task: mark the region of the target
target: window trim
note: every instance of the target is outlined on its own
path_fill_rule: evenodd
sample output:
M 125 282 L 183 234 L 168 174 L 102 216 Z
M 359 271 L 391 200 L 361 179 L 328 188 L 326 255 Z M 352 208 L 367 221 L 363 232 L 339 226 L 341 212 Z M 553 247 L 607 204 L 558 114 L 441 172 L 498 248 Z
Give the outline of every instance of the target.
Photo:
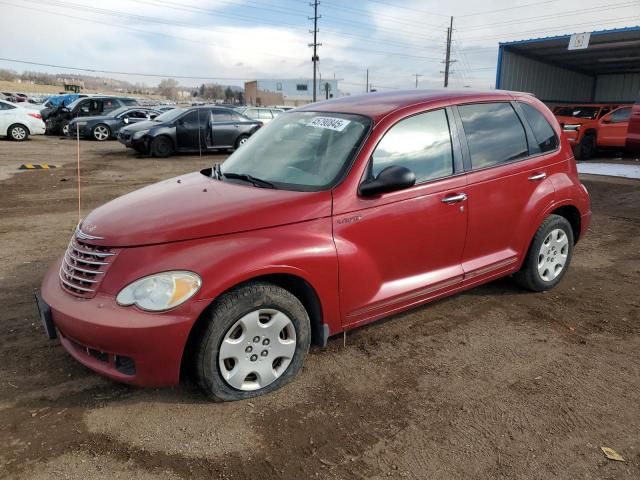
M 387 128 L 380 136 L 372 150 L 372 154 L 368 160 L 363 174 L 358 185 L 358 196 L 360 191 L 360 185 L 369 181 L 373 180 L 373 156 L 380 143 L 391 129 L 392 129 L 400 123 L 406 120 L 416 116 L 441 110 L 444 111 L 447 122 L 450 135 L 452 158 L 452 174 L 432 179 L 427 179 L 421 182 L 417 182 L 412 186 L 404 190 L 409 190 L 435 182 L 455 177 L 466 173 L 463 167 L 463 162 L 464 156 L 462 146 L 460 142 L 460 135 L 457 126 L 453 120 L 451 106 L 445 106 L 425 110 L 405 116 L 398 120 Z
M 558 146 L 553 150 L 533 153 L 531 150 L 531 142 L 536 139 L 531 128 L 523 114 L 520 110 L 518 105 L 513 105 L 519 103 L 527 103 L 520 100 L 488 100 L 477 102 L 469 102 L 452 105 L 456 115 L 456 119 L 459 123 L 459 127 L 461 131 L 461 139 L 462 149 L 465 154 L 465 173 L 482 171 L 490 169 L 514 164 L 536 158 L 541 156 L 550 155 L 559 152 L 561 148 L 561 139 L 551 124 L 552 128 L 558 139 Z M 464 130 L 460 113 L 458 109 L 459 106 L 484 104 L 495 104 L 498 103 L 512 104 L 511 105 L 525 132 L 528 155 L 524 157 L 514 160 L 474 169 L 472 166 L 470 150 L 466 133 Z

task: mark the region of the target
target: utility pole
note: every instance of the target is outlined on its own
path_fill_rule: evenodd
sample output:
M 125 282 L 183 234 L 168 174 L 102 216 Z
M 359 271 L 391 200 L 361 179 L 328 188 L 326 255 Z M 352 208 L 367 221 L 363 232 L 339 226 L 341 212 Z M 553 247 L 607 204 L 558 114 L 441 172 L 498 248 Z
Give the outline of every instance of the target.
M 450 21 L 450 26 L 447 31 L 446 57 L 445 59 L 444 84 L 444 88 L 448 87 L 449 80 L 450 64 L 454 62 L 450 58 L 453 27 L 453 16 L 451 16 Z
M 367 94 L 369 91 L 369 72 L 367 68 L 366 72 L 366 76 L 365 91 Z
M 415 86 L 416 90 L 418 87 L 418 81 L 419 77 L 424 76 L 421 74 L 414 74 L 415 78 L 416 76 Z
M 309 5 L 314 7 L 314 17 L 307 17 L 314 22 L 314 28 L 309 32 L 313 34 L 313 43 L 307 45 L 310 47 L 313 47 L 313 54 L 312 58 L 313 68 L 313 102 L 316 102 L 317 98 L 317 82 L 316 78 L 317 70 L 317 63 L 319 60 L 317 53 L 317 48 L 322 45 L 317 42 L 317 37 L 318 29 L 317 27 L 318 19 L 322 17 L 318 15 L 318 7 L 320 3 L 319 0 L 314 0 L 314 2 L 309 4 Z

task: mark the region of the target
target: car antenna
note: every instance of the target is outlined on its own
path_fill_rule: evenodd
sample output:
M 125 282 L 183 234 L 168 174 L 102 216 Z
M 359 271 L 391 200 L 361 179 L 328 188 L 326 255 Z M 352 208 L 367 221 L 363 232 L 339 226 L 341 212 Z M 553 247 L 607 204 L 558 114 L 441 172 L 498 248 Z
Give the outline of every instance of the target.
M 80 142 L 79 127 L 79 123 L 76 123 L 76 130 L 77 152 L 77 185 L 78 207 L 78 220 L 77 225 L 79 225 L 81 220 L 81 187 L 80 164 Z

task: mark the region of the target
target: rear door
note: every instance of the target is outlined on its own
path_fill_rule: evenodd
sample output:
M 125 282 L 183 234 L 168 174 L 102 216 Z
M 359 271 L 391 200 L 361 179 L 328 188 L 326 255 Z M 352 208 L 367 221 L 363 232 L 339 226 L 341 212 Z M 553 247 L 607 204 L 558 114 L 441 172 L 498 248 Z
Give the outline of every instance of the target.
M 335 213 L 334 237 L 339 259 L 340 300 L 345 324 L 355 326 L 422 302 L 462 282 L 461 262 L 467 226 L 467 213 L 465 197 L 465 178 L 458 141 L 453 141 L 450 129 L 450 113 L 445 109 L 437 109 L 403 118 L 389 128 L 377 145 L 370 160 L 369 175 L 375 178 L 383 168 L 391 166 L 404 166 L 416 174 L 416 185 L 403 190 L 367 197 L 358 196 L 346 213 Z
M 633 106 L 628 127 L 626 143 L 626 149 L 631 152 L 640 152 L 640 97 Z
M 16 107 L 4 102 L 0 102 L 0 136 L 5 136 L 9 127 L 15 118 L 15 113 Z
M 505 102 L 460 105 L 457 109 L 468 153 L 466 167 L 468 171 L 467 179 L 468 205 L 469 209 L 467 239 L 462 262 L 466 284 L 501 274 L 512 269 L 524 254 L 522 233 L 530 230 L 530 223 L 537 213 L 530 210 L 533 199 L 548 197 L 549 204 L 555 195 L 551 181 L 545 181 L 559 166 L 557 156 L 559 141 L 555 132 L 543 115 L 530 104 Z M 534 139 L 530 126 L 524 119 L 526 114 L 532 125 L 536 125 L 538 139 Z
M 601 119 L 598 126 L 597 141 L 598 146 L 609 147 L 624 147 L 625 145 L 632 107 L 628 106 L 617 109 Z
M 231 112 L 227 110 L 219 108 L 214 108 L 211 112 L 211 117 L 213 133 L 212 145 L 208 148 L 215 147 L 233 147 L 239 128 L 238 122 L 235 122 Z

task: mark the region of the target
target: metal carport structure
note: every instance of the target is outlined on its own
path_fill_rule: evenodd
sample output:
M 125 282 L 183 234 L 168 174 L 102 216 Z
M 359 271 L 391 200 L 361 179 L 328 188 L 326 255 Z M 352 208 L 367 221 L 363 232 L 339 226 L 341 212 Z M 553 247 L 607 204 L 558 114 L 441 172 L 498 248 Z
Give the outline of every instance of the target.
M 536 39 L 500 43 L 496 77 L 496 88 L 530 92 L 548 104 L 570 102 L 601 102 L 632 103 L 640 97 L 640 26 L 631 27 L 591 32 L 587 48 L 581 49 L 569 50 L 570 34 Z

